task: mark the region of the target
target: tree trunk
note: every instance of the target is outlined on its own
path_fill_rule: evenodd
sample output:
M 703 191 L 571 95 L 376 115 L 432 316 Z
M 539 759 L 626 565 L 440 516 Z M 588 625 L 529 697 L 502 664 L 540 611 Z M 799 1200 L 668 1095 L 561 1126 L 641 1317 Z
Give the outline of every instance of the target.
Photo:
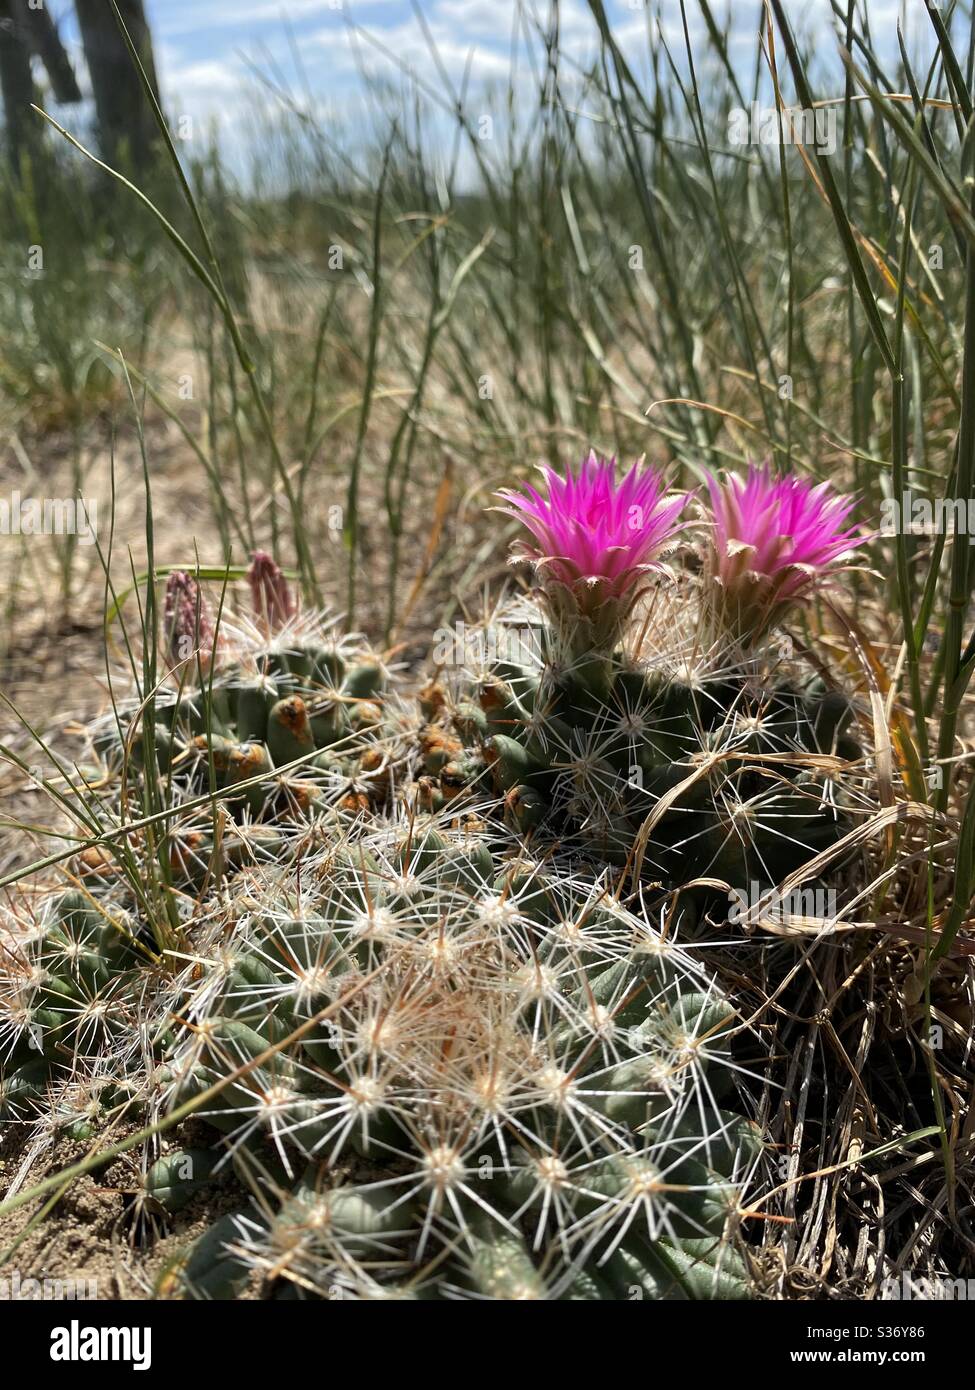
M 101 152 L 108 163 L 128 163 L 137 172 L 145 168 L 150 159 L 158 132 L 152 111 L 144 91 L 141 78 L 130 57 L 109 0 L 75 0 L 85 55 L 93 89 Z M 118 7 L 154 92 L 158 94 L 150 31 L 145 16 L 142 0 L 118 0 Z
M 5 115 L 5 132 L 7 152 L 15 174 L 19 175 L 21 156 L 36 133 L 32 123 L 41 119 L 29 110 L 35 96 L 30 61 L 30 53 L 23 28 L 16 22 L 9 0 L 0 0 L 0 87 Z
M 81 102 L 82 98 L 71 63 L 60 39 L 56 25 L 45 5 L 32 9 L 28 0 L 8 0 L 32 50 L 42 62 L 48 75 L 54 97 L 58 103 L 67 104 Z

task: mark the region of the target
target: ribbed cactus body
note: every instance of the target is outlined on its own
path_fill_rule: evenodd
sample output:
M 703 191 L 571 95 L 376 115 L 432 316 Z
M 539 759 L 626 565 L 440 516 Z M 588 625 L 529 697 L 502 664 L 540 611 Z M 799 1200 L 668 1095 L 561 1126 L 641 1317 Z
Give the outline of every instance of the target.
M 676 940 L 680 923 L 626 910 L 596 881 L 518 856 L 518 841 L 482 821 L 462 825 L 420 816 L 375 830 L 304 897 L 300 916 L 289 905 L 240 920 L 223 949 L 230 963 L 218 989 L 201 992 L 190 970 L 184 974 L 186 1030 L 174 1047 L 166 1107 L 233 1077 L 202 1112 L 231 1149 L 273 1155 L 291 1177 L 277 1209 L 242 1211 L 230 1246 L 253 1273 L 293 1280 L 303 1296 L 525 1299 L 703 1296 L 688 1272 L 705 1270 L 720 1296 L 746 1296 L 748 1286 L 732 1237 L 741 1191 L 761 1158 L 761 1137 L 737 1107 L 732 1039 L 742 1023 L 715 983 Z M 207 1297 L 195 1284 L 188 1268 L 185 1292 Z M 688 1256 L 693 1241 L 714 1261 Z M 336 1171 L 351 1171 L 351 1179 L 336 1187 Z
M 352 818 L 384 807 L 394 786 L 389 768 L 396 762 L 409 721 L 401 702 L 390 694 L 388 674 L 382 662 L 359 643 L 332 637 L 324 621 L 311 616 L 272 638 L 247 629 L 223 642 L 210 670 L 182 667 L 154 697 L 151 719 L 143 701 L 133 701 L 98 722 L 92 733 L 93 752 L 100 765 L 92 781 L 123 774 L 131 790 L 151 771 L 163 785 L 165 797 L 176 804 L 215 792 L 230 819 L 225 833 L 223 871 L 253 860 L 248 847 L 255 830 L 332 815 Z M 176 882 L 197 887 L 220 868 L 213 862 L 212 834 L 178 831 L 172 833 L 171 871 Z M 247 833 L 239 844 L 234 826 L 245 826 Z
M 706 877 L 736 887 L 774 885 L 837 841 L 850 827 L 838 782 L 827 761 L 862 756 L 850 733 L 855 711 L 846 696 L 809 677 L 801 688 L 776 677 L 762 677 L 754 667 L 696 678 L 694 684 L 637 666 L 618 654 L 565 667 L 543 659 L 536 668 L 502 660 L 474 673 L 456 673 L 420 739 L 427 804 L 434 807 L 491 789 L 503 798 L 505 819 L 517 831 L 575 846 L 597 860 L 621 866 L 632 862 L 637 844 L 645 873 L 675 887 Z

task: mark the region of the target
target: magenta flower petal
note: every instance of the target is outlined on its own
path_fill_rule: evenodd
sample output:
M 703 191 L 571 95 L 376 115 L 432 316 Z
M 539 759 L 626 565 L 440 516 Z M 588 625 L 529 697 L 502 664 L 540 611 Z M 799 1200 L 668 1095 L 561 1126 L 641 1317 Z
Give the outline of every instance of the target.
M 682 526 L 677 520 L 690 495 L 669 497 L 660 474 L 636 463 L 617 484 L 615 460 L 600 459 L 591 451 L 576 473 L 569 469 L 563 477 L 548 467 L 543 469 L 547 496 L 527 484 L 521 491 L 503 490 L 497 494 L 506 505 L 500 509 L 522 522 L 533 538 L 519 546 L 519 554 L 534 563 L 545 596 L 562 621 L 575 615 L 594 625 L 593 638 L 601 645 L 613 642 L 641 588 L 646 571 L 659 567 L 659 557 L 672 546 Z
M 714 516 L 708 573 L 713 587 L 712 600 L 723 626 L 739 641 L 753 641 L 777 622 L 791 604 L 802 600 L 856 550 L 858 527 L 846 525 L 855 506 L 854 500 L 836 493 L 827 482 L 814 483 L 794 477 L 774 478 L 767 462 L 759 467 L 750 463 L 745 480 L 732 473 L 722 482 L 710 474 L 706 477 Z

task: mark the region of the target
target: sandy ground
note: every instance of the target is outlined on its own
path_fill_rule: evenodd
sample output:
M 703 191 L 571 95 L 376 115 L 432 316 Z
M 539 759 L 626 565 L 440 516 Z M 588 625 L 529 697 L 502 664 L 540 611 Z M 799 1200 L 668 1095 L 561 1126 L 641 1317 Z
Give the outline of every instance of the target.
M 238 1211 L 246 1204 L 247 1195 L 230 1170 L 174 1217 L 157 1217 L 149 1238 L 133 1219 L 133 1196 L 139 1175 L 132 1155 L 124 1155 L 107 1166 L 73 1181 L 50 1214 L 41 1223 L 35 1220 L 41 1203 L 32 1203 L 0 1219 L 0 1250 L 12 1252 L 0 1275 L 12 1287 L 13 1278 L 73 1282 L 74 1288 L 97 1300 L 154 1298 L 170 1286 L 165 1275 L 192 1241 L 224 1213 Z M 35 1183 L 86 1157 L 87 1146 L 62 1139 L 31 1175 Z M 0 1135 L 0 1197 L 17 1167 L 21 1141 L 17 1125 L 9 1125 Z

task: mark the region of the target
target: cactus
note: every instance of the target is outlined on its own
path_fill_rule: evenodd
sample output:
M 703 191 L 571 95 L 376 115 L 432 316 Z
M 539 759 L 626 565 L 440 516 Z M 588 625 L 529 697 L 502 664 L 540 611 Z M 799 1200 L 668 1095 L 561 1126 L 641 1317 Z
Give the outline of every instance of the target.
M 187 1022 L 168 1059 L 164 1110 L 234 1077 L 197 1115 L 211 1124 L 236 1163 L 277 1166 L 276 1199 L 241 1212 L 222 1244 L 209 1234 L 193 1256 L 184 1294 L 204 1297 L 194 1288 L 208 1259 L 218 1273 L 229 1252 L 257 1275 L 288 1281 L 304 1295 L 368 1298 L 575 1298 L 745 1296 L 749 1284 L 732 1235 L 741 1189 L 761 1159 L 761 1136 L 737 1108 L 732 1036 L 741 1025 L 714 981 L 679 942 L 679 922 L 662 929 L 663 909 L 634 914 L 613 898 L 606 882 L 577 876 L 569 866 L 518 858 L 518 841 L 482 820 L 416 816 L 385 824 L 329 863 L 327 872 L 255 912 L 213 930 L 220 969 L 201 980 L 188 968 L 177 1013 Z M 351 1170 L 353 1179 L 336 1186 L 336 1170 Z
M 850 822 L 841 767 L 856 756 L 854 705 L 804 662 L 741 649 L 727 632 L 702 650 L 650 580 L 684 503 L 631 473 L 621 489 L 647 505 L 629 566 L 608 531 L 593 548 L 570 527 L 563 571 L 549 563 L 542 598 L 502 612 L 482 633 L 489 659 L 433 679 L 418 692 L 420 723 L 390 694 L 384 663 L 315 614 L 301 614 L 280 569 L 259 555 L 250 574 L 256 616 L 215 623 L 185 575 L 172 588 L 171 625 L 197 641 L 149 703 L 134 698 L 92 736 L 120 813 L 138 791 L 165 790 L 162 839 L 131 835 L 127 853 L 151 869 L 145 884 L 92 846 L 69 862 L 76 886 L 13 922 L 0 966 L 0 1114 L 36 1134 L 35 1155 L 60 1136 L 88 1143 L 117 1122 L 168 1129 L 190 1113 L 194 1125 L 144 1149 L 136 1219 L 165 1225 L 231 1167 L 252 1200 L 222 1217 L 160 1277 L 159 1296 L 224 1299 L 260 1287 L 267 1297 L 593 1300 L 746 1297 L 751 1285 L 738 1221 L 765 1156 L 736 1057 L 744 1024 L 703 956 L 697 924 L 715 889 L 774 885 L 838 840 Z M 606 466 L 593 463 L 573 485 L 596 509 L 609 499 Z M 641 603 L 650 608 L 642 639 L 632 631 Z
M 152 958 L 138 923 L 118 901 L 96 898 L 86 891 L 72 890 L 49 897 L 37 924 L 7 920 L 0 936 L 4 969 L 0 970 L 0 1120 L 33 1126 L 49 1139 L 95 1140 L 110 1124 L 141 1119 L 146 1115 L 145 1074 L 155 1048 L 158 1057 L 172 999 L 167 978 L 149 964 Z
M 503 798 L 507 824 L 528 837 L 557 839 L 601 861 L 621 866 L 634 861 L 634 843 L 646 826 L 642 865 L 647 875 L 677 888 L 705 876 L 738 888 L 774 886 L 850 829 L 835 768 L 824 766 L 825 758 L 858 758 L 861 751 L 849 733 L 855 710 L 846 696 L 799 671 L 801 684 L 764 676 L 756 663 L 697 672 L 691 683 L 664 661 L 643 663 L 618 650 L 597 662 L 559 663 L 557 639 L 535 612 L 529 614 L 536 657 L 526 659 L 524 642 L 515 661 L 503 656 L 481 666 L 442 674 L 443 699 L 420 735 L 417 753 L 430 806 L 496 793 Z M 507 627 L 525 621 L 524 604 L 508 618 L 504 613 L 485 637 L 485 650 L 505 652 Z
M 737 1096 L 733 1038 L 742 1026 L 709 972 L 681 943 L 682 915 L 662 901 L 634 912 L 615 898 L 608 878 L 580 873 L 569 860 L 528 860 L 522 842 L 490 815 L 424 815 L 404 806 L 378 819 L 358 821 L 292 868 L 271 860 L 236 879 L 185 934 L 173 960 L 151 955 L 150 935 L 117 886 L 53 895 L 29 932 L 20 922 L 0 980 L 0 1099 L 4 1118 L 30 1127 L 47 1143 L 61 1136 L 89 1143 L 118 1121 L 141 1124 L 220 1087 L 194 1108 L 194 1148 L 171 1147 L 145 1166 L 139 1208 L 164 1224 L 231 1164 L 256 1193 L 249 1207 L 220 1221 L 167 1272 L 159 1296 L 233 1298 L 255 1277 L 276 1297 L 286 1285 L 301 1296 L 480 1298 L 744 1297 L 749 1286 L 734 1235 L 740 1194 L 761 1161 L 761 1138 Z
M 217 792 L 229 822 L 224 834 L 224 871 L 248 860 L 254 831 L 331 817 L 345 818 L 377 812 L 389 800 L 408 722 L 390 687 L 389 673 L 383 662 L 358 639 L 338 636 L 324 614 L 294 614 L 291 597 L 282 593 L 283 578 L 264 571 L 254 580 L 263 606 L 260 625 L 244 616 L 224 620 L 216 642 L 213 619 L 193 581 L 181 573 L 167 591 L 167 608 L 180 632 L 193 618 L 194 630 L 208 635 L 207 664 L 183 658 L 154 697 L 150 735 L 144 700 L 118 701 L 117 709 L 92 726 L 92 759 L 100 769 L 94 779 L 120 777 L 126 787 L 137 787 L 150 766 L 171 806 Z M 198 887 L 216 870 L 211 816 L 205 826 L 181 816 L 170 835 L 172 877 L 175 884 Z M 285 838 L 278 836 L 275 853 L 285 853 Z M 276 614 L 276 625 L 268 626 L 267 611 Z
M 537 579 L 536 603 L 502 614 L 479 634 L 488 659 L 426 688 L 421 704 L 429 721 L 419 740 L 422 802 L 432 809 L 491 788 L 503 797 L 507 822 L 524 835 L 576 846 L 600 862 L 625 865 L 678 889 L 706 878 L 727 888 L 772 888 L 840 839 L 850 826 L 838 769 L 861 752 L 849 731 L 855 709 L 841 691 L 827 688 L 812 667 L 796 660 L 788 681 L 780 675 L 775 648 L 754 646 L 795 606 L 824 586 L 856 548 L 856 527 L 844 528 L 854 504 L 828 488 L 751 467 L 746 481 L 708 479 L 712 509 L 702 580 L 678 586 L 676 604 L 662 599 L 663 556 L 686 526 L 677 520 L 689 497 L 667 497 L 660 475 L 636 465 L 617 483 L 614 465 L 590 454 L 576 474 L 543 469 L 547 490 L 501 491 L 503 509 L 527 527 L 515 554 L 531 563 Z M 694 612 L 690 641 L 682 641 L 686 606 Z M 647 640 L 656 618 L 658 643 Z M 641 603 L 642 633 L 634 633 Z
M 757 1155 L 756 1134 L 733 1108 L 732 1011 L 692 957 L 650 917 L 630 913 L 598 882 L 517 857 L 518 843 L 479 820 L 393 819 L 297 873 L 235 888 L 230 920 L 219 914 L 187 945 L 194 962 L 175 976 L 139 951 L 143 932 L 117 908 L 76 891 L 56 896 L 19 956 L 20 979 L 5 982 L 2 1083 L 4 1118 L 37 1120 L 49 1134 L 89 1140 L 114 1119 L 163 1114 L 275 1046 L 279 1049 L 196 1113 L 214 1132 L 214 1152 L 167 1155 L 149 1168 L 144 1191 L 166 1212 L 178 1211 L 227 1157 L 279 1168 L 273 1218 L 263 1209 L 240 1217 L 233 1259 L 227 1252 L 228 1221 L 191 1254 L 177 1280 L 186 1296 L 229 1296 L 250 1267 L 325 1293 L 338 1281 L 347 1296 L 616 1297 L 623 1284 L 651 1292 L 694 1240 L 721 1254 L 715 1286 L 742 1294 L 740 1263 L 725 1234 L 739 1184 Z M 352 1160 L 389 1175 L 333 1189 L 332 1167 Z M 430 1250 L 458 1245 L 435 1279 L 424 1274 Z M 691 1296 L 683 1274 L 672 1282 L 675 1294 Z

